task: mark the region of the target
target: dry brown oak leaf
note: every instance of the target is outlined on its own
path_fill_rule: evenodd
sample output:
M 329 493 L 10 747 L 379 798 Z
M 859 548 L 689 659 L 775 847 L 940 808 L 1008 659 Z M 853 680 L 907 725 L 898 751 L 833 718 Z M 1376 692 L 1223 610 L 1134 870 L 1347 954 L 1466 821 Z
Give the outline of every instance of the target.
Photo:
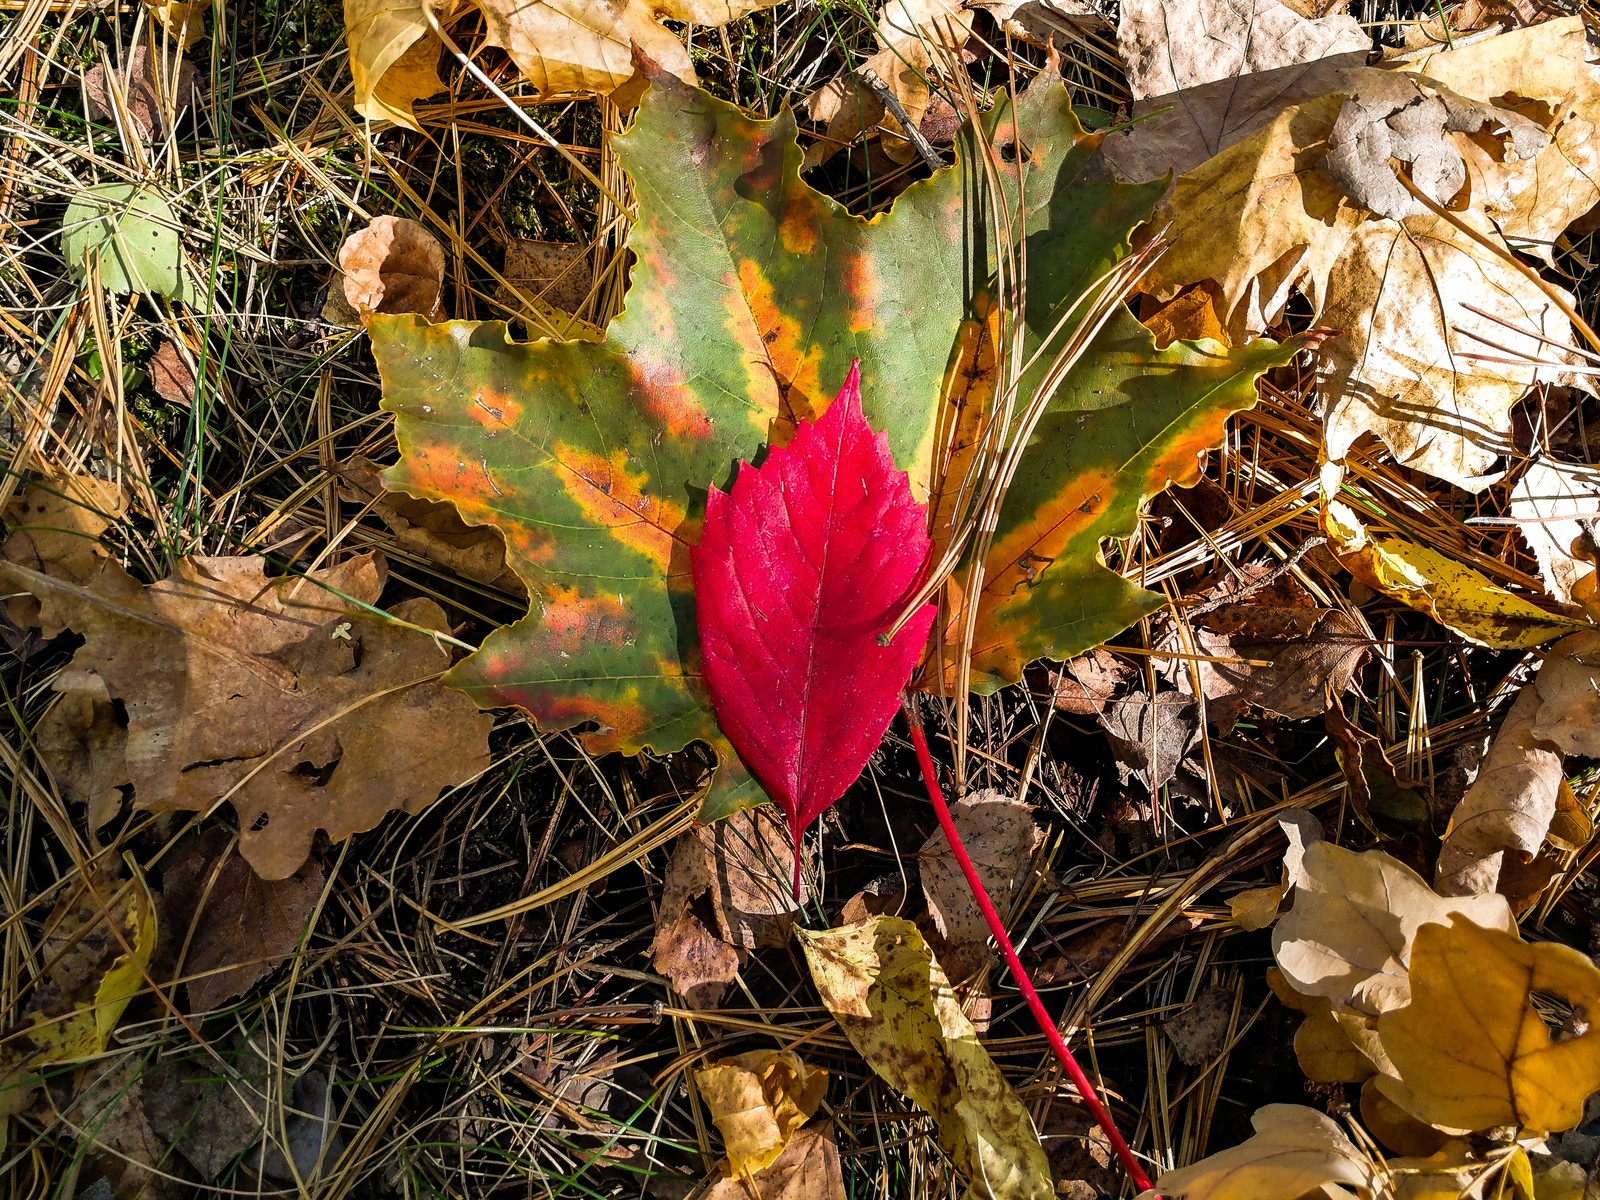
M 270 578 L 258 557 L 180 559 L 170 577 L 147 587 L 110 562 L 89 587 L 13 563 L 0 563 L 0 580 L 39 599 L 41 626 L 47 635 L 69 628 L 86 639 L 54 686 L 59 690 L 98 680 L 126 712 L 126 781 L 137 807 L 154 812 L 209 811 L 225 797 L 239 814 L 240 852 L 262 879 L 287 879 L 306 861 L 319 827 L 336 841 L 373 827 L 393 808 L 414 813 L 487 766 L 490 716 L 437 681 L 451 657 L 428 632 L 446 630 L 444 612 L 432 601 L 414 598 L 394 607 L 395 624 L 356 606 L 375 604 L 386 576 L 381 558 L 368 554 L 299 578 Z
M 184 111 L 193 105 L 198 89 L 198 72 L 193 64 L 176 56 L 165 58 L 147 41 L 142 41 L 133 49 L 125 71 L 108 70 L 108 64 L 102 60 L 85 73 L 83 80 L 84 99 L 91 116 L 120 124 L 137 140 L 146 141 L 165 133 Z M 195 23 L 203 32 L 203 24 L 197 19 Z M 119 123 L 118 113 L 126 119 Z
M 1155 266 L 1147 286 L 1160 297 L 1207 278 L 1220 285 L 1222 323 L 1236 344 L 1279 320 L 1294 289 L 1308 298 L 1316 321 L 1340 332 L 1322 347 L 1326 453 L 1338 461 L 1361 436 L 1374 432 L 1404 464 L 1475 491 L 1489 484 L 1510 436 L 1510 410 L 1536 381 L 1588 386 L 1564 369 L 1572 331 L 1557 302 L 1514 262 L 1513 250 L 1546 258 L 1558 235 L 1600 201 L 1600 72 L 1590 65 L 1582 21 L 1572 17 L 1372 68 L 1346 68 L 1336 90 L 1286 107 L 1265 126 L 1178 178 L 1152 221 L 1172 226 L 1172 251 Z M 1342 146 L 1340 175 L 1372 205 L 1389 203 L 1371 185 L 1396 152 L 1423 162 L 1418 181 L 1444 189 L 1465 178 L 1454 194 L 1436 196 L 1481 242 L 1440 215 L 1380 217 L 1346 194 L 1327 169 L 1331 146 Z M 1448 147 L 1448 154 L 1422 154 L 1426 146 Z
M 207 1012 L 247 990 L 296 950 L 305 927 L 322 894 L 325 876 L 316 861 L 308 861 L 287 879 L 260 880 L 233 848 L 231 833 L 214 825 L 187 839 L 164 870 L 160 909 L 162 942 L 171 952 L 177 977 L 186 978 L 190 1012 Z

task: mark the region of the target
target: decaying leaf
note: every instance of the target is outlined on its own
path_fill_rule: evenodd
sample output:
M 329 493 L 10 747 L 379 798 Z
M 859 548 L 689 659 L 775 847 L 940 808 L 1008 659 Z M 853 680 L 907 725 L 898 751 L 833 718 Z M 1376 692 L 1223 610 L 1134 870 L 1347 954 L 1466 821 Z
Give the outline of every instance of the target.
M 1452 914 L 1464 914 L 1486 927 L 1508 930 L 1515 926 L 1504 896 L 1493 895 L 1441 898 L 1416 873 L 1381 851 L 1353 852 L 1323 841 L 1306 847 L 1298 870 L 1292 873 L 1294 907 L 1280 919 L 1273 933 L 1273 953 L 1286 978 L 1300 992 L 1329 999 L 1334 1006 L 1374 1015 L 1405 1005 L 1410 995 L 1407 968 L 1417 930 L 1426 923 L 1444 921 Z
M 91 116 L 116 122 L 120 115 L 125 116 L 127 131 L 136 139 L 147 140 L 165 133 L 169 127 L 168 112 L 176 119 L 194 103 L 198 85 L 198 72 L 193 64 L 181 58 L 165 59 L 157 46 L 147 39 L 135 44 L 125 71 L 111 71 L 112 78 L 108 79 L 109 64 L 102 60 L 85 73 L 83 83 L 85 99 Z M 203 31 L 203 22 L 196 20 L 195 24 Z
M 1588 626 L 1585 622 L 1548 612 L 1533 602 L 1498 585 L 1448 555 L 1402 537 L 1370 533 L 1353 509 L 1340 500 L 1327 500 L 1321 517 L 1331 548 L 1343 566 L 1364 583 L 1428 615 L 1474 643 L 1495 648 L 1527 648 Z
M 1532 734 L 1550 743 L 1563 753 L 1600 758 L 1600 633 L 1589 631 L 1570 636 L 1549 649 L 1534 684 L 1540 703 L 1532 724 Z
M 798 933 L 816 988 L 855 1049 L 882 1079 L 907 1095 L 934 1118 L 941 1145 L 969 1179 L 968 1200 L 1047 1200 L 1055 1195 L 1048 1162 L 1025 1107 L 979 1041 L 944 973 L 913 923 L 885 915 L 837 929 Z
M 746 1176 L 763 1171 L 779 1159 L 793 1135 L 813 1116 L 827 1089 L 827 1071 L 808 1066 L 792 1051 L 758 1050 L 719 1060 L 709 1067 L 695 1071 L 695 1084 L 723 1138 L 729 1172 L 735 1176 Z
M 503 274 L 508 283 L 535 301 L 567 314 L 576 314 L 583 308 L 594 285 L 593 270 L 588 248 L 583 244 L 514 238 L 506 244 Z M 497 291 L 496 299 L 514 312 L 522 307 L 522 300 L 506 286 Z
M 1159 178 L 1169 171 L 1182 175 L 1259 129 L 1287 106 L 1330 90 L 1340 68 L 1364 64 L 1371 46 L 1370 37 L 1353 18 L 1343 13 L 1309 20 L 1278 0 L 1131 0 L 1122 5 L 1116 40 L 1135 101 L 1132 128 L 1107 138 L 1107 158 L 1125 179 L 1140 182 Z
M 950 805 L 952 819 L 985 888 L 1002 913 L 1025 878 L 1044 833 L 1034 823 L 1032 807 L 991 788 L 971 794 Z M 952 979 L 963 980 L 991 961 L 989 928 L 941 829 L 934 830 L 917 854 L 918 869 L 929 912 L 942 944 L 938 946 L 940 963 Z
M 110 1195 L 136 1197 L 140 1200 L 167 1200 L 171 1193 L 160 1171 L 168 1149 L 152 1127 L 143 1105 L 143 1064 L 141 1056 L 126 1053 L 92 1064 L 84 1072 L 61 1116 L 77 1131 L 80 1148 L 89 1169 L 111 1182 Z
M 707 707 L 692 635 L 686 638 L 687 568 L 705 490 L 822 411 L 856 357 L 867 411 L 920 500 L 930 492 L 943 414 L 987 406 L 995 381 L 990 300 L 963 265 L 967 249 L 988 237 L 967 229 L 963 191 L 978 187 L 970 139 L 958 165 L 906 190 L 889 213 L 861 223 L 801 182 L 791 114 L 765 122 L 659 76 L 629 132 L 612 140 L 640 198 L 627 245 L 636 257 L 627 304 L 601 341 L 510 343 L 500 323 L 426 325 L 413 318 L 372 318 L 372 343 L 403 454 L 389 481 L 411 494 L 453 502 L 468 523 L 497 525 L 530 595 L 529 617 L 495 633 L 449 677 L 482 704 L 522 706 L 548 731 L 594 724 L 580 736 L 590 752 L 671 751 L 700 738 L 722 759 L 701 812 L 709 819 L 755 799 L 755 786 L 727 749 Z M 1154 348 L 1149 332 L 1121 313 L 1052 400 L 1001 514 L 974 637 L 975 686 L 987 692 L 1016 679 L 1032 659 L 1071 657 L 1160 606 L 1160 599 L 1104 567 L 1102 540 L 1132 532 L 1143 499 L 1198 473 L 1201 451 L 1219 441 L 1228 415 L 1253 403 L 1255 375 L 1293 355 L 1296 346 Z M 1000 161 L 1000 181 L 1012 197 L 1024 168 L 1028 181 L 1017 225 L 1033 269 L 1023 351 L 1034 355 L 1073 300 L 1114 263 L 1157 189 L 1116 187 L 1094 167 L 1095 142 L 1077 127 L 1065 89 L 1047 78 L 1017 101 L 996 106 L 982 135 L 1010 144 L 1014 128 L 1033 152 L 1026 163 Z
M 1126 661 L 1103 647 L 1097 647 L 1049 671 L 1053 686 L 1052 702 L 1057 709 L 1077 716 L 1098 716 L 1105 713 L 1114 700 L 1134 679 L 1135 671 Z
M 307 920 L 321 898 L 325 880 L 319 864 L 309 860 L 286 879 L 262 880 L 234 850 L 229 832 L 211 827 L 188 839 L 164 871 L 161 907 L 166 944 L 183 955 L 174 968 L 186 979 L 191 1012 L 206 1012 L 239 995 L 266 976 L 299 945 Z
M 71 628 L 86 639 L 55 686 L 72 689 L 96 675 L 127 713 L 126 775 L 136 806 L 151 811 L 207 811 L 227 798 L 239 815 L 242 855 L 264 879 L 286 879 L 304 863 L 319 827 L 336 841 L 370 828 L 392 809 L 416 812 L 487 765 L 490 718 L 436 681 L 449 663 L 448 653 L 425 632 L 446 629 L 445 615 L 431 600 L 410 600 L 394 607 L 395 624 L 371 613 L 385 578 L 382 561 L 368 554 L 302 578 L 270 579 L 259 557 L 180 559 L 171 577 L 146 587 L 109 562 L 89 586 L 20 565 L 0 563 L 0 579 L 39 598 L 45 629 Z
M 1124 781 L 1137 777 L 1152 794 L 1177 777 L 1201 741 L 1199 710 L 1194 698 L 1171 689 L 1150 695 L 1141 693 L 1124 696 L 1109 706 L 1100 719 Z
M 451 505 L 386 489 L 380 477 L 382 468 L 358 456 L 333 468 L 341 483 L 340 498 L 373 514 L 388 527 L 400 549 L 432 562 L 454 574 L 513 595 L 525 594 L 521 581 L 507 565 L 505 540 L 494 526 L 468 525 Z
M 147 367 L 152 387 L 161 398 L 171 403 L 187 407 L 192 403 L 196 380 L 193 370 L 172 341 L 164 341 L 150 360 Z
M 1549 596 L 1563 605 L 1579 604 L 1595 599 L 1595 539 L 1592 531 L 1600 514 L 1600 474 L 1594 468 L 1546 459 L 1529 464 L 1518 479 L 1511 493 L 1510 511 L 1519 521 L 1519 533 L 1535 554 Z
M 1411 965 L 1410 1005 L 1381 1015 L 1378 1026 L 1383 1045 L 1399 1074 L 1400 1084 L 1379 1080 L 1387 1095 L 1415 1116 L 1436 1125 L 1475 1130 L 1510 1124 L 1533 1134 L 1568 1129 L 1582 1120 L 1585 1100 L 1600 1087 L 1600 1030 L 1590 1025 L 1588 1015 L 1600 1011 L 1600 970 L 1580 952 L 1555 943 L 1525 943 L 1511 931 L 1483 928 L 1458 913 L 1447 924 L 1428 924 L 1418 929 Z M 1553 1037 L 1551 998 L 1582 1015 Z
M 1329 1116 L 1299 1105 L 1271 1104 L 1260 1108 L 1251 1118 L 1256 1133 L 1246 1142 L 1175 1171 L 1165 1172 L 1156 1181 L 1156 1191 L 1164 1197 L 1192 1197 L 1196 1200 L 1278 1200 L 1323 1195 L 1343 1200 L 1355 1200 L 1350 1188 L 1369 1193 L 1377 1180 L 1377 1169 Z
M 364 322 L 374 313 L 415 313 L 433 321 L 442 311 L 445 258 L 443 247 L 425 227 L 410 219 L 387 215 L 374 218 L 365 228 L 349 236 L 341 246 L 338 257 L 345 299 Z
M 35 481 L 8 505 L 3 516 L 9 532 L 0 550 L 0 559 L 76 584 L 94 588 L 102 573 L 115 573 L 117 566 L 99 539 L 127 509 L 127 495 L 117 483 L 88 475 L 49 475 Z M 38 627 L 45 638 L 57 637 L 65 627 L 44 621 L 37 598 L 25 593 L 7 600 L 7 618 L 20 627 Z
M 1277 321 L 1293 287 L 1309 298 L 1316 321 L 1342 332 L 1325 344 L 1326 444 L 1330 458 L 1340 460 L 1356 439 L 1375 432 L 1403 463 L 1475 491 L 1487 485 L 1510 432 L 1510 409 L 1535 381 L 1583 383 L 1563 371 L 1571 329 L 1559 306 L 1514 260 L 1512 250 L 1549 245 L 1600 196 L 1600 146 L 1591 134 L 1600 115 L 1600 76 L 1588 63 L 1582 21 L 1571 17 L 1371 68 L 1350 66 L 1324 94 L 1292 104 L 1253 134 L 1180 177 L 1155 218 L 1175 225 L 1174 249 L 1153 269 L 1151 289 L 1166 295 L 1200 279 L 1216 280 L 1223 296 L 1223 322 L 1235 340 Z M 1479 133 L 1445 132 L 1450 149 L 1434 173 L 1438 182 L 1454 178 L 1454 155 L 1463 163 L 1472 204 L 1456 215 L 1482 242 L 1433 212 L 1396 219 L 1379 217 L 1348 196 L 1330 174 L 1328 145 L 1351 97 L 1373 97 L 1372 111 L 1388 111 L 1382 96 L 1403 85 L 1418 98 L 1395 109 L 1421 125 L 1472 124 L 1491 105 L 1506 101 Z M 1398 133 L 1384 117 L 1363 127 L 1373 136 L 1429 145 L 1430 133 Z M 1376 146 L 1349 151 L 1363 161 L 1375 162 Z M 1218 227 L 1239 231 L 1240 237 L 1207 237 Z
M 795 900 L 789 882 L 793 851 L 785 821 L 772 807 L 741 811 L 713 824 L 699 826 L 678 838 L 669 861 L 652 949 L 654 966 L 693 1007 L 714 1008 L 737 973 L 746 951 L 761 946 L 785 946 L 802 907 L 810 901 L 809 882 L 802 873 L 802 898 Z
M 1307 591 L 1287 577 L 1231 603 L 1216 604 L 1228 597 L 1228 590 L 1202 595 L 1209 609 L 1191 622 L 1193 645 L 1174 630 L 1162 642 L 1199 659 L 1171 659 L 1165 671 L 1181 690 L 1192 692 L 1197 688 L 1205 699 L 1207 720 L 1226 736 L 1245 712 L 1255 708 L 1293 720 L 1319 715 L 1328 709 L 1330 695 L 1337 696 L 1349 688 L 1355 670 L 1373 642 L 1358 620 L 1345 611 L 1318 606 Z M 1244 584 L 1263 569 L 1246 568 Z
M 846 1200 L 847 1196 L 837 1147 L 831 1135 L 823 1129 L 811 1127 L 797 1130 L 775 1162 L 748 1179 L 732 1176 L 716 1181 L 704 1195 L 703 1200 L 751 1200 L 753 1194 L 764 1200 Z
M 1439 854 L 1436 885 L 1446 895 L 1469 895 L 1494 891 L 1498 886 L 1506 854 L 1521 854 L 1525 862 L 1538 853 L 1555 812 L 1558 791 L 1563 781 L 1563 757 L 1558 747 L 1536 735 L 1533 725 L 1543 705 L 1537 689 L 1529 685 L 1518 695 L 1480 767 L 1479 774 L 1456 807 Z

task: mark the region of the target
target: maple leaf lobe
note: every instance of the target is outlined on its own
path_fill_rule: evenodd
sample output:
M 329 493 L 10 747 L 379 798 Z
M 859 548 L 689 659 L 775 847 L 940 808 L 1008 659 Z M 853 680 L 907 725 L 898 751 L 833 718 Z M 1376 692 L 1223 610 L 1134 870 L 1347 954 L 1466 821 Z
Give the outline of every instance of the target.
M 784 810 L 798 846 L 800 833 L 855 782 L 899 707 L 899 696 L 922 652 L 936 610 L 927 604 L 887 646 L 878 642 L 923 576 L 930 550 L 925 507 L 913 498 L 906 473 L 895 470 L 885 434 L 872 432 L 863 412 L 858 368 L 853 364 L 844 387 L 820 419 L 801 422 L 789 446 L 774 448 L 760 467 L 742 463 L 729 492 L 710 488 L 702 541 L 691 552 L 704 681 L 723 731 L 754 776 Z

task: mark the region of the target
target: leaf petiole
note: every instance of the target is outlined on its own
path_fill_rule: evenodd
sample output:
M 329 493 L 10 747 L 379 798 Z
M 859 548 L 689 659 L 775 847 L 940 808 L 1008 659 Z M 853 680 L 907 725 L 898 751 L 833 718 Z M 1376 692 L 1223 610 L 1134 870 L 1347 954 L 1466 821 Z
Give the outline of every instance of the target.
M 1034 987 L 1009 938 L 999 914 L 991 900 L 961 840 L 937 781 L 937 773 L 913 699 L 903 694 L 902 707 L 930 799 L 943 832 L 1006 963 L 1039 1028 L 1109 1142 L 1117 1158 L 1139 1193 L 1149 1192 L 1152 1188 L 1149 1178 L 1115 1125 L 1114 1119 L 1074 1057 Z

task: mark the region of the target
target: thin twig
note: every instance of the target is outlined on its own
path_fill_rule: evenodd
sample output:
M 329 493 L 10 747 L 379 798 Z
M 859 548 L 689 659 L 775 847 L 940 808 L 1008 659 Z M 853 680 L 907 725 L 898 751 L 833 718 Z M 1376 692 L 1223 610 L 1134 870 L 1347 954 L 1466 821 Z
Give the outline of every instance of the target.
M 910 117 L 898 98 L 894 96 L 880 76 L 870 68 L 863 68 L 859 73 L 862 82 L 884 106 L 899 123 L 907 139 L 924 163 L 934 172 L 947 165 Z

